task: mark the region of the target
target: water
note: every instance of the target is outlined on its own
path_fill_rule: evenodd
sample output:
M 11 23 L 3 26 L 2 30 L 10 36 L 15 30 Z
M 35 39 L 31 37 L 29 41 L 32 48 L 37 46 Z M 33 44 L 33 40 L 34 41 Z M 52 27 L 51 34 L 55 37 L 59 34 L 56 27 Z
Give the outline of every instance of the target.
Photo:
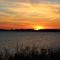
M 22 42 L 23 44 L 23 46 L 33 46 L 31 45 L 39 47 L 48 48 L 48 47 L 51 48 L 59 48 L 60 46 L 60 32 L 17 32 L 9 31 L 11 32 L 7 31 L 2 31 L 4 32 L 0 31 L 0 48 L 2 48 L 6 47 L 11 49 L 16 47 L 17 41 L 18 43 L 18 44 L 20 47 Z

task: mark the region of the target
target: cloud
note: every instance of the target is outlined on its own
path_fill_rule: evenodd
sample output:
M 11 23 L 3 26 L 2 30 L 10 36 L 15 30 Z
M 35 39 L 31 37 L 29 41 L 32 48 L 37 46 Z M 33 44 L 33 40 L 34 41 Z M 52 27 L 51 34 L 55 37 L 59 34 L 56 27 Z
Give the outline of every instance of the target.
M 13 2 L 6 4 L 5 5 L 3 8 L 2 7 L 0 8 L 0 12 L 3 12 L 6 14 L 9 14 L 7 15 L 19 18 L 20 16 L 20 18 L 24 17 L 29 18 L 44 18 L 53 19 L 57 18 L 58 20 L 60 13 L 60 5 L 58 4 L 46 4 L 40 3 L 42 4 L 38 4 L 24 3 L 16 2 L 12 3 Z M 3 9 L 4 8 L 6 9 Z M 5 10 L 6 11 L 4 11 L 4 10 Z M 0 15 L 1 15 L 1 14 L 0 13 Z M 1 10 L 2 9 L 2 11 Z
M 44 3 L 46 2 L 42 3 L 35 4 L 37 3 L 33 4 L 31 3 L 27 3 L 23 2 L 25 3 L 21 2 L 0 2 L 0 23 L 4 22 L 7 23 L 5 22 L 9 23 L 8 22 L 17 24 L 16 23 L 26 24 L 24 23 L 32 24 L 43 24 L 41 25 L 47 24 L 51 26 L 51 25 L 55 26 L 53 25 L 58 26 L 60 25 L 60 4 Z M 26 1 L 27 1 L 28 0 L 26 0 Z M 37 22 L 38 23 L 36 23 L 36 22 Z

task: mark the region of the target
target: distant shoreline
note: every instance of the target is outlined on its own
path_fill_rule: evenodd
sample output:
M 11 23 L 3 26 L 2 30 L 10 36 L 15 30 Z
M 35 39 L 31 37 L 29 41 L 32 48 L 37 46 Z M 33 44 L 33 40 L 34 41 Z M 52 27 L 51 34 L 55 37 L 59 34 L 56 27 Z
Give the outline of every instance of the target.
M 16 31 L 27 32 L 60 32 L 60 29 L 42 29 L 38 30 L 28 29 L 20 29 L 10 30 L 0 29 L 0 31 Z

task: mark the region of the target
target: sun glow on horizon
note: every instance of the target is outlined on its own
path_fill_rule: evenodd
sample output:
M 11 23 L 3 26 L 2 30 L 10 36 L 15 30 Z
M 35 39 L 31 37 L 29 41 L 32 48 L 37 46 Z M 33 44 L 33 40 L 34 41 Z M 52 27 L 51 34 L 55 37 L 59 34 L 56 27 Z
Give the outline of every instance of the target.
M 35 25 L 34 30 L 37 30 L 46 29 L 42 26 L 36 26 Z
M 60 29 L 60 3 L 54 3 L 49 1 L 49 2 L 46 0 L 46 3 L 45 0 L 35 0 L 31 0 L 31 3 L 30 0 L 0 0 L 0 29 L 32 29 L 36 30 L 45 29 Z M 37 1 L 42 1 L 40 2 L 39 2 Z M 43 1 L 45 2 L 41 2 Z M 30 2 L 27 2 L 28 1 Z

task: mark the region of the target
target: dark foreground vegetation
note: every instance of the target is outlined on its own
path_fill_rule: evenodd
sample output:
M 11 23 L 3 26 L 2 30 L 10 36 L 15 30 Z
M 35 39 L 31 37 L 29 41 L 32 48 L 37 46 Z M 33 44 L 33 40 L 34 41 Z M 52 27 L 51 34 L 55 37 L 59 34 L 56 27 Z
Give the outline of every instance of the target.
M 10 51 L 5 48 L 4 49 L 4 53 L 2 52 L 0 52 L 0 60 L 60 60 L 60 49 L 56 50 L 50 49 L 39 49 L 39 50 L 35 47 L 29 48 L 31 47 L 27 47 L 18 49 L 18 48 L 17 46 L 15 53 L 13 54 L 10 52 L 8 52 Z

